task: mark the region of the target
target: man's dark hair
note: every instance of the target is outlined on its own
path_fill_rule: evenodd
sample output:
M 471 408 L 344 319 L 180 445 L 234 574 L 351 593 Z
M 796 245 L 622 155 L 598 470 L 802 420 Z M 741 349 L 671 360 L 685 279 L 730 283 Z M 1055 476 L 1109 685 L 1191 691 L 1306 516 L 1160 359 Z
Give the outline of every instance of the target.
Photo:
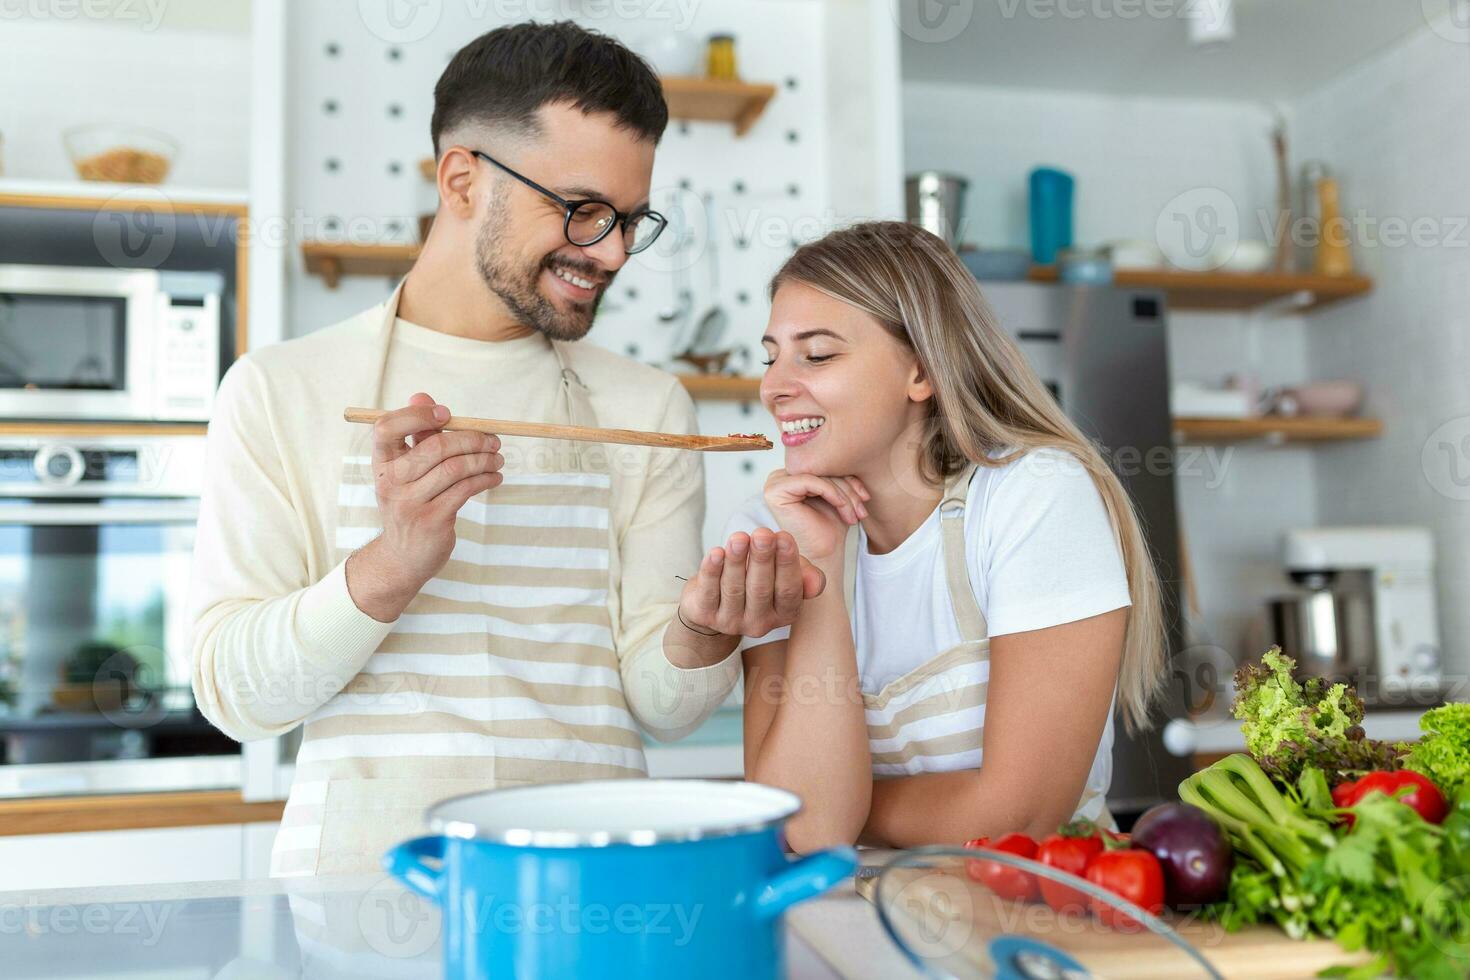
M 657 144 L 668 123 L 668 111 L 659 79 L 645 61 L 614 39 L 566 21 L 547 24 L 523 23 L 502 27 L 483 34 L 457 51 L 436 84 L 431 129 L 436 158 L 440 150 L 440 135 L 467 122 L 501 125 L 532 135 L 538 131 L 537 110 L 547 103 L 567 103 L 587 114 L 605 112 L 614 115 L 617 125 Z

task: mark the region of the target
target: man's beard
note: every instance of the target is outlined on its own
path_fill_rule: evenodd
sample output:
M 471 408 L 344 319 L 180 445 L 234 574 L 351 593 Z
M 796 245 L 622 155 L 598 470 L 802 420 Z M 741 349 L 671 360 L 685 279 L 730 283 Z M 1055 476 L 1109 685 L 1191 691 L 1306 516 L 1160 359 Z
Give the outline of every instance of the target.
M 505 203 L 503 199 L 493 204 L 476 238 L 475 255 L 478 270 L 487 287 L 502 301 L 518 322 L 539 332 L 555 341 L 579 341 L 589 332 L 604 289 L 587 303 L 573 303 L 567 311 L 561 311 L 541 293 L 537 283 L 541 272 L 548 267 L 562 268 L 594 281 L 600 280 L 607 274 L 591 264 L 553 255 L 538 265 L 529 268 L 519 267 L 498 248 L 498 239 L 505 224 Z

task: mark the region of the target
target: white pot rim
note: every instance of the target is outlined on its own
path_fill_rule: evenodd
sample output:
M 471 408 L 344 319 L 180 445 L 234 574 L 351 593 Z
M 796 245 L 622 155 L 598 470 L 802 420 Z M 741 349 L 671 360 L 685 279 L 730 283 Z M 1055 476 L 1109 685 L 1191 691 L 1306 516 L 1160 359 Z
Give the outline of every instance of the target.
M 431 807 L 426 816 L 431 829 L 446 836 L 522 847 L 567 848 L 619 845 L 650 846 L 756 833 L 778 826 L 801 810 L 801 798 L 785 790 L 750 782 L 691 779 L 639 779 L 635 778 L 540 784 L 488 790 L 450 798 Z

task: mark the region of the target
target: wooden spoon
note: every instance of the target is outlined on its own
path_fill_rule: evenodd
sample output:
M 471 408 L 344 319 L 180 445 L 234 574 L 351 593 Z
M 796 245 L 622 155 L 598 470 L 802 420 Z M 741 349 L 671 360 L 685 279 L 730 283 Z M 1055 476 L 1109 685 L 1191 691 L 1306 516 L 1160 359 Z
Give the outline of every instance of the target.
M 715 452 L 767 450 L 772 448 L 771 441 L 760 435 L 704 436 L 588 427 L 451 416 L 441 429 L 458 431 L 474 431 L 498 435 L 523 436 Z M 348 422 L 372 424 L 384 414 L 384 410 L 350 407 L 343 413 Z

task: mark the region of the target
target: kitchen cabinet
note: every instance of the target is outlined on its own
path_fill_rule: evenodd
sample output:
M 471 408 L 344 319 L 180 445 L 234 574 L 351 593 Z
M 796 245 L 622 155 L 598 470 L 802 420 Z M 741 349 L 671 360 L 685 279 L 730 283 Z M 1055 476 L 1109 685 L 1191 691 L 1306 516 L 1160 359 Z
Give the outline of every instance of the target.
M 245 824 L 75 833 L 34 834 L 0 837 L 0 888 L 29 891 L 46 888 L 96 887 L 200 881 L 237 880 L 269 873 L 256 862 L 248 871 L 245 862 Z M 275 824 L 265 825 L 274 836 Z

